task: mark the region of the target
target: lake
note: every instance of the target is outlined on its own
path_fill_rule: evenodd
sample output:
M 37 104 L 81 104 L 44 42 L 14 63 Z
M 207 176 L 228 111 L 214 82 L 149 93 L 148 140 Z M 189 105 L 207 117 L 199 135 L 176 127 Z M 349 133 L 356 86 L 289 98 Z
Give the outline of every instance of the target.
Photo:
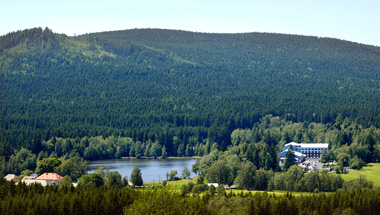
M 90 170 L 89 173 L 93 173 L 95 171 L 101 166 L 112 171 L 116 171 L 120 173 L 122 177 L 127 176 L 129 181 L 133 169 L 137 164 L 141 170 L 143 181 L 146 182 L 157 182 L 161 181 L 166 180 L 166 172 L 169 172 L 174 169 L 178 171 L 177 176 L 180 177 L 182 173 L 182 169 L 186 166 L 191 171 L 192 166 L 196 160 L 194 159 L 115 159 L 111 160 L 105 160 L 93 161 L 89 162 L 89 166 Z M 195 177 L 195 175 L 192 171 L 190 177 Z

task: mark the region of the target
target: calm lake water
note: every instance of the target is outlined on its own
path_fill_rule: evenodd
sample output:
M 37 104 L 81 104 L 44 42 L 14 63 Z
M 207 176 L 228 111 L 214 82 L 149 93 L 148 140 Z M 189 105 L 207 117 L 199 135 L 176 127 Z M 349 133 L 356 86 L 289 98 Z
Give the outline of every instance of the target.
M 135 165 L 139 165 L 142 175 L 144 182 L 156 182 L 166 180 L 166 172 L 169 172 L 174 169 L 178 171 L 177 176 L 180 177 L 182 173 L 182 169 L 186 166 L 191 171 L 192 166 L 196 160 L 194 159 L 159 159 L 153 160 L 155 159 L 115 159 L 111 160 L 105 160 L 95 161 L 89 162 L 90 169 L 89 173 L 93 173 L 95 171 L 101 166 L 108 168 L 112 171 L 116 171 L 120 173 L 122 177 L 127 176 L 129 181 L 130 179 L 131 173 Z M 191 172 L 191 177 L 195 177 L 195 173 Z

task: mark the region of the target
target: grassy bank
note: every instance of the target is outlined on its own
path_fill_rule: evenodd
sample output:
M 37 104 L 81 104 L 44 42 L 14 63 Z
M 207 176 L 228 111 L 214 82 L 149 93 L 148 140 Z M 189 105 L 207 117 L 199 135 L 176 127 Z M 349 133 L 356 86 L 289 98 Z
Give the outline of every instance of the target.
M 201 158 L 200 156 L 184 157 L 176 157 L 170 156 L 172 157 L 168 157 L 164 159 L 172 159 L 180 160 L 193 159 L 197 159 Z M 133 157 L 122 157 L 122 159 L 162 159 L 164 158 L 159 157 L 157 158 L 151 157 L 147 157 L 143 156 L 139 158 Z
M 359 178 L 360 175 L 364 175 L 366 176 L 368 180 L 373 181 L 374 185 L 375 186 L 379 187 L 380 185 L 380 163 L 370 163 L 365 166 L 360 170 L 350 170 L 348 174 L 341 174 L 341 177 L 346 181 L 347 181 Z
M 178 160 L 185 159 L 198 159 L 202 158 L 199 156 L 185 157 L 174 157 L 170 156 L 172 157 L 168 157 L 165 159 L 180 159 Z

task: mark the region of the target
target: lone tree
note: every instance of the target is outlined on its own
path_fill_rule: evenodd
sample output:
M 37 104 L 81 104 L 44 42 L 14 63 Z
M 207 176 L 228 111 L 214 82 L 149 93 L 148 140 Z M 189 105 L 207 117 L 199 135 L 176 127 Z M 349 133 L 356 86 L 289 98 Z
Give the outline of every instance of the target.
M 291 166 L 296 164 L 296 157 L 294 153 L 294 151 L 292 147 L 293 146 L 290 146 L 286 154 L 285 160 L 284 163 L 284 169 L 287 170 L 291 167 Z
M 169 177 L 170 181 L 174 181 L 177 174 L 177 170 L 171 170 L 170 174 L 169 172 Z
M 185 166 L 182 170 L 182 178 L 184 179 L 189 178 L 191 173 L 189 169 L 188 171 L 188 168 Z
M 134 186 L 141 186 L 143 185 L 143 181 L 141 171 L 138 166 L 139 165 L 136 165 L 133 170 L 131 174 L 131 181 Z

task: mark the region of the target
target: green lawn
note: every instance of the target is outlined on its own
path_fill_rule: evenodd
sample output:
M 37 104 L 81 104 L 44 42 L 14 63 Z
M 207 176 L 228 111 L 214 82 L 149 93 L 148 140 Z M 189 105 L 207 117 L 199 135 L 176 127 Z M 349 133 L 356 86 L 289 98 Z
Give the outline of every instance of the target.
M 185 179 L 174 181 L 167 181 L 167 189 L 174 190 L 181 190 L 182 185 L 186 184 L 186 186 L 189 182 L 193 182 L 195 184 L 197 182 L 197 178 L 195 177 L 190 179 Z M 163 183 L 155 182 L 150 182 L 148 183 L 144 183 L 145 186 L 157 186 Z
M 288 193 L 293 195 L 294 196 L 308 195 L 312 195 L 316 193 L 308 192 L 301 192 L 283 191 L 276 190 L 274 191 L 259 191 L 255 190 L 251 191 L 243 190 L 226 190 L 227 194 L 228 192 L 232 192 L 238 195 L 242 192 L 244 193 L 251 192 L 253 194 L 258 193 L 262 193 L 267 192 L 269 196 L 270 195 L 273 194 L 277 196 L 280 195 L 278 196 L 286 195 Z M 315 195 L 322 194 L 332 194 L 329 192 L 320 192 Z
M 365 175 L 366 176 L 368 180 L 373 181 L 374 185 L 375 186 L 379 187 L 380 185 L 380 163 L 370 163 L 365 166 L 360 170 L 350 170 L 348 174 L 341 174 L 341 177 L 345 180 L 347 181 L 352 180 L 357 178 L 361 175 Z
M 186 186 L 189 182 L 193 182 L 195 185 L 197 181 L 197 178 L 196 177 L 189 179 L 185 179 L 174 181 L 167 181 L 166 189 L 176 191 L 180 191 L 182 186 L 182 185 L 186 184 Z M 305 192 L 298 192 L 280 191 L 276 190 L 274 191 L 267 191 L 268 194 L 283 195 L 287 195 L 285 194 L 290 193 L 295 196 L 306 195 L 311 195 L 315 193 Z M 232 192 L 236 194 L 236 195 L 240 195 L 241 192 L 245 193 L 250 192 L 253 194 L 257 192 L 262 193 L 266 191 L 260 191 L 252 190 L 254 191 L 240 190 L 226 190 L 226 192 Z M 163 183 L 155 182 L 151 182 L 147 183 L 144 183 L 144 186 L 152 187 L 155 186 L 159 186 Z M 322 192 L 318 194 L 326 193 L 324 194 L 330 194 L 327 192 Z M 203 194 L 204 193 L 200 194 L 202 196 Z M 207 181 L 204 182 L 207 183 Z
M 374 185 L 375 186 L 380 187 L 380 163 L 370 163 L 365 166 L 360 170 L 350 170 L 348 174 L 341 174 L 342 178 L 347 181 L 359 178 L 360 175 L 364 175 L 366 176 L 368 180 L 373 181 Z M 174 190 L 180 190 L 183 184 L 188 184 L 191 180 L 195 185 L 196 181 L 196 177 L 191 179 L 186 179 L 175 181 L 168 181 L 167 185 L 167 189 Z M 280 195 L 284 195 L 288 192 L 286 191 L 276 191 L 272 192 L 268 192 L 268 194 L 275 193 L 273 194 Z M 313 193 L 295 192 L 289 192 L 295 195 L 309 195 Z M 161 184 L 157 182 L 152 182 L 150 183 L 144 183 L 145 186 L 151 186 L 157 185 Z M 233 190 L 232 192 L 240 193 L 241 191 L 242 190 Z M 263 192 L 261 191 L 242 191 L 244 192 Z

